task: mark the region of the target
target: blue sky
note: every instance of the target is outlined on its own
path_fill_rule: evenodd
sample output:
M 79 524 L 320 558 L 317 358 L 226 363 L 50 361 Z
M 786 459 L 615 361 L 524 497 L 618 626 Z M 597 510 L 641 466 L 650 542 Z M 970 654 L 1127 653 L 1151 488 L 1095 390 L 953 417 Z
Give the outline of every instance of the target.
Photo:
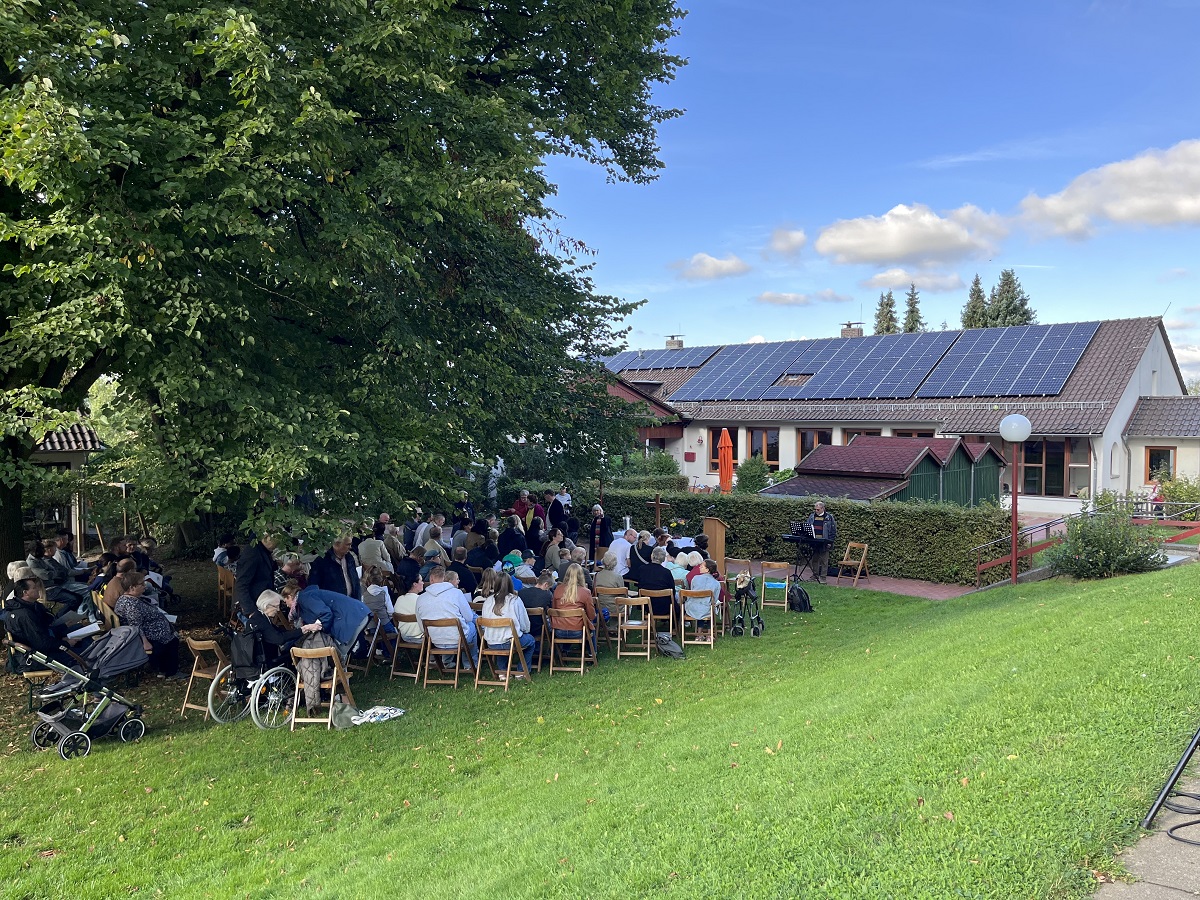
M 970 280 L 978 272 L 988 290 L 1003 268 L 1014 267 L 1043 323 L 1162 314 L 1184 370 L 1200 375 L 1200 67 L 1196 63 L 1200 0 L 1152 2 L 875 2 L 799 3 L 782 0 L 695 0 L 671 49 L 690 60 L 674 82 L 655 91 L 659 103 L 687 110 L 660 130 L 664 172 L 652 185 L 608 184 L 603 174 L 572 160 L 554 160 L 546 171 L 560 191 L 552 203 L 562 230 L 593 248 L 597 290 L 648 303 L 630 317 L 630 347 L 661 347 L 666 333 L 683 333 L 688 345 L 835 336 L 842 321 L 866 319 L 868 333 L 880 291 L 891 287 L 899 301 L 915 279 L 929 327 L 956 326 Z

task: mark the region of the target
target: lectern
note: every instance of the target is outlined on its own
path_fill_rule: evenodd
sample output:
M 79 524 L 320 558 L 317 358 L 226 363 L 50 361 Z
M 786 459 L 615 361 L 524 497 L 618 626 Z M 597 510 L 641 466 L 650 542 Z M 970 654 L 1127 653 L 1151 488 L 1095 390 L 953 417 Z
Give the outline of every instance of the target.
M 709 557 L 716 560 L 723 570 L 724 562 L 726 555 L 726 539 L 727 523 L 717 517 L 704 517 L 703 522 L 703 532 L 709 539 L 708 551 Z

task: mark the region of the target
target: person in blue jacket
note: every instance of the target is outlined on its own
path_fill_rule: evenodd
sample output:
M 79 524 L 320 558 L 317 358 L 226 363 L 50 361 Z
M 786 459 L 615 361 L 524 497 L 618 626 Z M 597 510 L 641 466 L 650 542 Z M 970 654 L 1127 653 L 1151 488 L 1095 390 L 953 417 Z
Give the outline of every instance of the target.
M 306 624 L 320 622 L 323 628 L 334 640 L 340 655 L 345 660 L 351 648 L 368 621 L 370 614 L 368 607 L 361 601 L 338 592 L 325 590 L 312 584 L 302 589 L 294 582 L 289 582 L 279 591 L 284 598 L 296 596 L 302 621 Z

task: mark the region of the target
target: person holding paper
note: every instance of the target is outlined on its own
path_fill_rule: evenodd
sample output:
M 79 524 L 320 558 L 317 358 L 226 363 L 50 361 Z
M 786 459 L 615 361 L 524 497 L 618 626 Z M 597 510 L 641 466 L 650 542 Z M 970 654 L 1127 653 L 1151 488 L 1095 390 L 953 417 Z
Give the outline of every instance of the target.
M 19 579 L 14 585 L 13 595 L 5 601 L 3 612 L 0 616 L 11 639 L 62 664 L 74 667 L 76 663 L 69 654 L 60 638 L 61 626 L 53 625 L 53 618 L 49 612 L 39 601 L 41 583 L 36 578 Z M 38 663 L 26 662 L 23 658 L 17 662 L 22 671 L 28 668 L 43 668 Z

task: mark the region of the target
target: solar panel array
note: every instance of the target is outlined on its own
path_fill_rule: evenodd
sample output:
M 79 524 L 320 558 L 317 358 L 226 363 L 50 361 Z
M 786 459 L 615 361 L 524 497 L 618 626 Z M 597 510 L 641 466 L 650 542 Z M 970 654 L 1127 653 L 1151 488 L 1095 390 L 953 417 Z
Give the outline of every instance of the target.
M 965 331 L 916 393 L 918 397 L 1050 396 L 1059 394 L 1100 325 L 1096 322 L 1032 326 L 1018 326 Z
M 1098 322 L 905 334 L 645 351 L 626 351 L 605 362 L 612 371 L 696 367 L 700 370 L 668 399 L 672 402 L 721 401 L 933 398 L 940 397 L 1049 396 L 1059 394 L 1099 326 Z M 810 375 L 799 385 L 778 385 L 783 376 Z
M 610 371 L 618 373 L 627 369 L 652 369 L 691 368 L 701 366 L 720 349 L 720 346 L 707 346 L 705 347 L 690 347 L 679 349 L 633 350 L 624 351 L 606 360 L 605 364 Z

